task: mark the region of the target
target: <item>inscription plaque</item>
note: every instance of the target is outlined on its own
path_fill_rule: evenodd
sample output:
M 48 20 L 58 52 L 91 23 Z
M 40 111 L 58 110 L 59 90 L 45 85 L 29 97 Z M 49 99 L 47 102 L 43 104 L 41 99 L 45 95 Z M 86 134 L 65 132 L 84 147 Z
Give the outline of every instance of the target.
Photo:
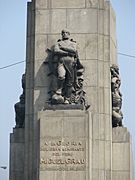
M 86 143 L 84 139 L 66 139 L 68 138 L 60 139 L 47 139 L 43 138 L 41 141 L 40 148 L 40 169 L 42 170 L 55 171 L 53 170 L 60 171 L 84 171 L 86 168 L 86 160 L 85 156 L 86 152 Z

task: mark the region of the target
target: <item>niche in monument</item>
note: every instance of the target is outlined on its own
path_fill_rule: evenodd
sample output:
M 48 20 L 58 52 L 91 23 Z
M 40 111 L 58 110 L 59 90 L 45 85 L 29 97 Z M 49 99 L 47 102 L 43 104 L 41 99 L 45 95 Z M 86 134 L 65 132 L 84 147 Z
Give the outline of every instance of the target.
M 61 32 L 62 39 L 59 39 L 55 45 L 50 48 L 47 49 L 48 57 L 45 61 L 45 65 L 48 65 L 50 71 L 48 75 L 49 76 L 51 76 L 50 88 L 48 93 L 50 96 L 48 103 L 48 105 L 67 105 L 65 106 L 58 106 L 61 108 L 78 108 L 83 109 L 84 106 L 86 110 L 90 107 L 86 99 L 86 93 L 83 89 L 84 73 L 85 68 L 84 67 L 80 61 L 77 49 L 77 44 L 75 40 L 71 39 L 70 38 L 70 33 L 67 29 L 63 29 Z M 46 109 L 47 105 L 45 108 Z

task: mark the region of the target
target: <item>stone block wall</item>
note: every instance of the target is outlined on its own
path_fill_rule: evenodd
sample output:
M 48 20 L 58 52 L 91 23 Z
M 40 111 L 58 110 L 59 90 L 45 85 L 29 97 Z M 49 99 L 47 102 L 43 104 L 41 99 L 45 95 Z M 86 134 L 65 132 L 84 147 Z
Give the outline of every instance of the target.
M 10 173 L 10 180 L 24 180 L 24 152 L 25 154 L 24 149 L 24 129 L 20 128 L 18 129 L 13 129 L 13 133 L 11 134 L 10 135 L 10 171 L 9 169 Z
M 132 151 L 131 136 L 127 129 L 128 128 L 118 127 L 113 129 L 112 144 L 112 179 L 115 180 L 125 180 L 129 179 L 133 180 L 133 166 L 132 155 Z
M 46 179 L 47 180 L 55 179 L 64 180 L 90 180 L 90 176 L 92 176 L 92 150 L 91 152 L 92 144 L 92 138 L 91 113 L 80 110 L 55 110 L 57 111 L 48 110 L 46 111 L 40 111 L 38 115 L 40 123 L 40 157 L 39 162 L 40 160 L 39 173 L 39 179 L 42 180 Z

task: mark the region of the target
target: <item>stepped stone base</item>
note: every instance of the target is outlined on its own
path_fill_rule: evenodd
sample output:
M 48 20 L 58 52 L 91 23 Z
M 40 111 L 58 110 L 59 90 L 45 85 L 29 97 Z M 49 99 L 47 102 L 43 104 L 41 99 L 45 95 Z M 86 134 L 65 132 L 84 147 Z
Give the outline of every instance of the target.
M 91 149 L 90 143 L 89 124 L 90 120 L 90 113 L 80 110 L 58 110 L 56 111 L 49 110 L 45 111 L 41 111 L 38 116 L 40 120 L 40 156 L 39 179 L 42 180 L 54 180 L 52 179 L 59 180 L 84 180 L 89 179 L 90 167 L 90 147 Z
M 22 128 L 14 128 L 13 131 L 14 132 L 10 134 L 10 180 L 24 180 L 24 129 Z
M 133 180 L 133 170 L 132 153 L 131 138 L 130 134 L 127 129 L 128 128 L 122 127 L 116 127 L 118 128 L 113 128 L 112 135 L 112 180 Z
M 100 145 L 99 150 L 97 143 L 101 144 L 108 143 L 101 140 L 96 140 L 96 147 L 93 132 L 94 130 L 92 125 L 95 119 L 91 118 L 91 113 L 87 111 L 81 110 L 48 110 L 44 111 L 40 111 L 38 114 L 39 124 L 39 141 L 40 143 L 37 147 L 39 154 L 39 163 L 37 169 L 39 176 L 36 180 L 54 180 L 95 180 L 99 179 L 104 180 L 133 180 L 133 171 L 132 156 L 131 137 L 126 127 L 118 127 L 112 129 L 112 146 L 106 146 L 106 151 L 103 151 Z M 18 129 L 14 128 L 13 132 L 10 136 L 10 180 L 25 180 L 24 173 L 24 160 L 25 148 L 24 133 L 24 129 L 20 128 Z M 97 155 L 100 159 L 103 157 L 103 152 L 112 152 L 112 154 L 110 157 L 106 156 L 106 164 L 109 157 L 112 164 L 111 170 L 96 168 L 94 167 L 97 163 L 95 159 Z M 105 161 L 102 159 L 100 162 L 102 165 Z M 100 154 L 98 154 L 98 149 L 100 152 Z

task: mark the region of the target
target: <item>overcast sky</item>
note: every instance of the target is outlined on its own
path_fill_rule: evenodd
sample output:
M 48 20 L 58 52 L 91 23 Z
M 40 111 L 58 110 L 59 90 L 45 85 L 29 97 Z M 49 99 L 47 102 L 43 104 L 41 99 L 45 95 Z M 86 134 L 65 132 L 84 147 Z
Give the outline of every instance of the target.
M 0 0 L 0 63 L 0 80 L 1 84 L 0 95 L 0 123 L 1 121 L 0 130 L 0 166 L 4 165 L 9 166 L 9 135 L 12 131 L 15 124 L 14 117 L 14 105 L 19 99 L 20 94 L 22 93 L 21 84 L 21 77 L 25 70 L 25 64 L 23 63 L 17 65 L 6 69 L 1 69 L 1 67 L 14 63 L 25 60 L 26 42 L 26 4 L 27 0 L 11 0 L 13 1 L 5 0 Z M 118 52 L 119 52 L 131 55 L 135 55 L 135 19 L 134 21 L 135 13 L 135 0 L 111 0 L 116 14 L 117 20 L 117 32 Z M 135 108 L 135 85 L 134 81 L 135 75 L 135 59 L 124 56 L 118 55 L 118 61 L 120 69 L 120 73 L 122 82 L 121 91 L 123 95 L 123 104 L 124 124 L 128 129 L 131 133 L 133 138 L 133 149 L 135 149 L 135 120 L 134 116 Z M 6 170 L 0 169 L 0 180 L 8 180 L 8 169 Z

